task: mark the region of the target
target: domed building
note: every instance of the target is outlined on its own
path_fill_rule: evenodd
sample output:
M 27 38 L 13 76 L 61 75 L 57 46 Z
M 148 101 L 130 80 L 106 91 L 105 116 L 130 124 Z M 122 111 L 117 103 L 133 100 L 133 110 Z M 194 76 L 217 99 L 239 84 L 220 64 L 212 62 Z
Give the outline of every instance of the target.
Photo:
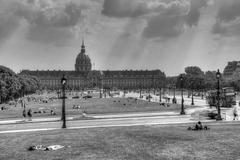
M 87 72 L 91 71 L 92 67 L 91 61 L 88 55 L 85 54 L 85 48 L 84 41 L 82 41 L 81 51 L 78 55 L 76 59 L 75 67 L 75 71 L 82 71 L 80 72 L 85 71 L 83 72 L 87 71 Z
M 82 41 L 81 52 L 77 55 L 75 63 L 75 70 L 69 71 L 55 70 L 49 71 L 51 70 L 40 71 L 22 70 L 19 74 L 25 74 L 34 76 L 38 77 L 43 88 L 48 89 L 57 90 L 61 88 L 60 80 L 64 74 L 67 79 L 67 89 L 74 90 L 83 90 L 87 88 L 89 89 L 94 88 L 113 89 L 137 89 L 141 88 L 145 89 L 154 88 L 158 88 L 166 78 L 164 72 L 157 70 L 134 70 L 136 71 L 130 70 L 117 70 L 113 71 L 107 70 L 106 71 L 92 70 L 91 60 L 87 54 L 86 56 L 86 50 L 85 46 L 84 41 Z

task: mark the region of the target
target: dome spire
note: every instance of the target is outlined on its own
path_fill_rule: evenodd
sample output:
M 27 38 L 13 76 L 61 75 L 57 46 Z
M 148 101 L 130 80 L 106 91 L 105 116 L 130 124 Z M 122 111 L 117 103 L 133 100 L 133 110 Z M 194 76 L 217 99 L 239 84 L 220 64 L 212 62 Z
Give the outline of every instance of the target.
M 84 42 L 84 39 L 82 39 L 82 47 L 86 48 L 85 47 Z
M 84 39 L 82 40 L 81 53 L 85 53 L 85 50 Z

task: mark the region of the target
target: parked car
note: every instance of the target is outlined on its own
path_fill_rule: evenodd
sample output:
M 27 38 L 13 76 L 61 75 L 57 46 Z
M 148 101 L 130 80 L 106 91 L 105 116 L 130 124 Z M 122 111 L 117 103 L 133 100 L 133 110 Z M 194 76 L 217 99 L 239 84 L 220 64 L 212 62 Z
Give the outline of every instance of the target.
M 82 97 L 85 99 L 92 98 L 92 96 L 91 95 L 87 95 Z
M 208 117 L 210 117 L 212 119 L 216 119 L 217 115 L 218 115 L 217 111 L 212 111 L 208 113 Z

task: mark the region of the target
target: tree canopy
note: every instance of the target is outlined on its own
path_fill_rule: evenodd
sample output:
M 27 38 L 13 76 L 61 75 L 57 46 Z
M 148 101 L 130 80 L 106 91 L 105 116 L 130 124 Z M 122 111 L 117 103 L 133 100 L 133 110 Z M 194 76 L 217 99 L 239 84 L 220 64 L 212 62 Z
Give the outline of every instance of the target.
M 4 66 L 0 66 L 0 102 L 5 101 L 11 100 L 15 98 L 17 98 L 26 94 L 28 94 L 36 92 L 37 88 L 38 90 L 40 86 L 39 80 L 36 77 L 23 75 L 17 75 L 15 72 L 8 68 Z

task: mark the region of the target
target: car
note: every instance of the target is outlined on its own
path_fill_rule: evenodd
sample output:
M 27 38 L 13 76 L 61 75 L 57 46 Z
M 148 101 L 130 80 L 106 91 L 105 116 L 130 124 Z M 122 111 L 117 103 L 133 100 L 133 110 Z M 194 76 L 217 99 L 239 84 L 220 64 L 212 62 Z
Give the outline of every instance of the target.
M 91 95 L 87 95 L 82 97 L 85 99 L 89 98 L 93 98 L 92 97 Z
M 64 99 L 67 99 L 69 97 L 65 96 Z M 63 99 L 63 96 L 62 96 L 58 99 Z
M 217 111 L 212 111 L 208 113 L 208 117 L 210 117 L 212 119 L 216 119 L 217 115 L 218 115 Z

